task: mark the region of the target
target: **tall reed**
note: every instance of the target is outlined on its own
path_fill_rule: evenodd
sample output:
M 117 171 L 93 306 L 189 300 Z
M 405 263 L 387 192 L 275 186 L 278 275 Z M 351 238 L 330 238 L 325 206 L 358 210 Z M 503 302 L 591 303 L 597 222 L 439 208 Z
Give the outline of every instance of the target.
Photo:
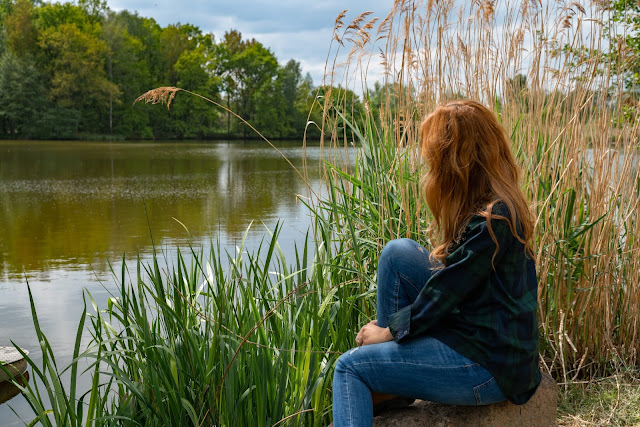
M 236 253 L 224 253 L 213 242 L 207 250 L 191 248 L 186 252 L 177 250 L 175 261 L 168 269 L 161 269 L 157 252 L 149 264 L 138 261 L 134 272 L 129 270 L 123 259 L 122 270 L 114 273 L 119 289 L 104 307 L 99 307 L 87 293 L 93 312 L 83 308 L 78 326 L 73 361 L 66 367 L 59 366 L 38 321 L 37 309 L 31 298 L 34 323 L 44 355 L 42 362 L 38 363 L 26 356 L 35 380 L 20 387 L 33 410 L 33 425 L 251 425 L 262 426 L 285 425 L 325 425 L 330 421 L 332 368 L 341 348 L 347 348 L 354 335 L 345 333 L 343 327 L 350 323 L 355 302 L 339 296 L 344 275 L 341 268 L 334 268 L 324 252 L 317 253 L 315 270 L 308 263 L 308 243 L 296 249 L 296 261 L 288 266 L 277 241 L 281 228 L 279 224 L 256 252 L 248 253 L 241 244 Z M 87 360 L 85 375 L 90 375 L 92 387 L 88 391 L 79 389 L 81 369 Z M 81 343 L 85 328 L 92 337 L 88 345 Z M 323 247 L 334 247 L 333 242 L 324 240 Z M 68 380 L 61 379 L 68 370 L 71 374 Z
M 539 285 L 539 309 L 544 362 L 566 382 L 581 375 L 600 374 L 637 364 L 640 347 L 640 250 L 639 231 L 640 183 L 638 120 L 624 120 L 629 98 L 621 86 L 625 65 L 608 63 L 605 53 L 609 50 L 604 33 L 609 17 L 595 2 L 558 1 L 550 2 L 501 0 L 472 2 L 396 0 L 391 12 L 380 21 L 365 13 L 345 25 L 343 13 L 336 22 L 332 54 L 327 62 L 326 83 L 341 91 L 343 87 L 363 93 L 366 114 L 354 121 L 343 115 L 324 123 L 325 144 L 340 147 L 350 143 L 364 147 L 362 158 L 354 170 L 346 161 L 340 168 L 326 167 L 336 233 L 351 241 L 352 255 L 342 263 L 368 267 L 367 275 L 373 275 L 378 253 L 389 238 L 406 236 L 429 242 L 429 214 L 420 204 L 417 178 L 423 172 L 417 148 L 419 121 L 437 105 L 449 99 L 474 98 L 493 108 L 509 134 L 524 175 L 522 184 L 537 217 L 535 239 Z M 317 105 L 325 111 L 345 109 L 348 104 L 338 96 Z M 382 95 L 369 93 L 370 75 L 383 75 Z M 338 133 L 348 121 L 350 131 Z

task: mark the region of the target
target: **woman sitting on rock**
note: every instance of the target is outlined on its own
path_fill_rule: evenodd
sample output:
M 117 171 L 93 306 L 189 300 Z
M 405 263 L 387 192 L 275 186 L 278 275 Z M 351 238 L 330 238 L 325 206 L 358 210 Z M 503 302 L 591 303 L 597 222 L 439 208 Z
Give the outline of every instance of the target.
M 387 244 L 380 255 L 377 280 L 377 319 L 362 327 L 355 339 L 357 347 L 345 353 L 338 359 L 333 380 L 333 413 L 335 426 L 371 426 L 374 412 L 384 407 L 411 403 L 414 398 L 455 405 L 485 405 L 507 400 L 520 405 L 526 403 L 536 390 L 541 378 L 538 366 L 537 280 L 530 242 L 534 226 L 527 202 L 519 186 L 519 172 L 504 131 L 493 113 L 476 101 L 456 101 L 437 108 L 421 125 L 421 153 L 429 169 L 422 181 L 422 194 L 434 217 L 440 240 L 431 253 L 415 241 L 408 239 L 393 240 Z

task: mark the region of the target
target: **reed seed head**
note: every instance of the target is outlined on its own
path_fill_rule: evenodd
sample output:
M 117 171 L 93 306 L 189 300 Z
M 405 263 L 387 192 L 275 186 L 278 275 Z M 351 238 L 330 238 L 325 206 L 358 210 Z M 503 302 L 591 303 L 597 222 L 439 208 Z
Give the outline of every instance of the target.
M 146 103 L 158 104 L 159 103 L 167 106 L 167 109 L 170 109 L 170 105 L 178 91 L 183 90 L 176 87 L 160 87 L 155 89 L 150 90 L 140 96 L 134 101 L 134 106 L 138 101 L 143 101 Z

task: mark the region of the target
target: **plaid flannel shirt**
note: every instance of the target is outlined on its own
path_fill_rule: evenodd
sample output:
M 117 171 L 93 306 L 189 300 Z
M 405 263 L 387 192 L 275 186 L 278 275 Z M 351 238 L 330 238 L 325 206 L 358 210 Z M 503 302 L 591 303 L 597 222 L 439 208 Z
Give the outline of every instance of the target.
M 488 230 L 486 218 L 476 215 L 470 220 L 457 244 L 446 258 L 445 267 L 436 271 L 426 283 L 413 304 L 400 310 L 389 317 L 388 322 L 390 330 L 395 340 L 400 343 L 415 336 L 424 334 L 434 337 L 458 352 L 485 367 L 495 378 L 506 397 L 515 404 L 523 404 L 532 396 L 540 382 L 538 321 L 537 316 L 537 282 L 534 261 L 526 255 L 524 245 L 515 238 L 506 221 L 494 218 L 491 222 L 492 228 L 499 243 L 499 250 L 492 262 L 496 246 Z M 494 212 L 508 218 L 508 211 L 503 204 L 494 206 Z

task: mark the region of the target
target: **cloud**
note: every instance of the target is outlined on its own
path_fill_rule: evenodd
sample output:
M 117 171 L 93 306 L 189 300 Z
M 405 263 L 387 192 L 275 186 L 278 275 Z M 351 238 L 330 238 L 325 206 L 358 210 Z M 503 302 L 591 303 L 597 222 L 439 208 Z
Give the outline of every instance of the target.
M 225 22 L 244 27 L 246 31 L 262 32 L 284 32 L 304 30 L 316 30 L 332 26 L 337 15 L 344 9 L 348 9 L 353 17 L 366 10 L 371 10 L 377 13 L 387 14 L 393 4 L 393 0 L 380 0 L 368 1 L 365 6 L 357 0 L 310 2 L 287 0 L 220 0 L 216 1 L 192 0 L 178 3 L 168 0 L 109 0 L 109 6 L 115 10 L 127 9 L 138 11 L 141 15 L 155 18 L 162 25 L 180 22 L 187 22 L 197 25 L 206 31 L 216 30 L 216 23 Z

